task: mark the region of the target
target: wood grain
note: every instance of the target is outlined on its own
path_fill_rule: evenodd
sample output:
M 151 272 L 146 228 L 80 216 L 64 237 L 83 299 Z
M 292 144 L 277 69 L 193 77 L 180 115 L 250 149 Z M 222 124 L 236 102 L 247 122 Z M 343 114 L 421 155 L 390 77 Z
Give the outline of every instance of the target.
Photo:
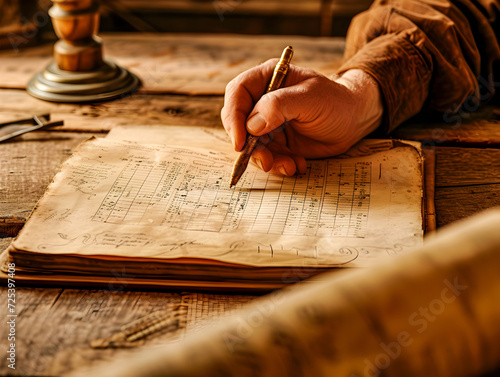
M 186 332 L 199 331 L 210 321 L 229 314 L 252 300 L 253 296 L 206 295 L 194 293 L 134 292 L 115 290 L 76 290 L 49 288 L 16 288 L 16 307 L 18 318 L 16 329 L 16 370 L 9 374 L 15 376 L 53 376 L 62 374 L 79 367 L 107 361 L 136 352 L 136 347 L 128 348 L 92 349 L 89 344 L 92 340 L 108 337 L 122 326 L 149 314 L 168 311 L 170 306 L 185 303 L 189 306 L 186 316 L 187 326 L 174 332 L 160 331 L 147 337 L 141 347 L 153 347 L 169 342 L 178 341 Z M 7 326 L 2 326 L 0 330 L 0 345 L 4 350 L 7 337 Z M 0 374 L 8 371 L 6 358 L 0 358 Z M 6 290 L 3 286 L 0 290 L 0 297 L 5 297 Z
M 18 318 L 16 329 L 17 368 L 14 375 L 35 375 L 40 376 L 57 375 L 82 363 L 88 363 L 112 357 L 116 353 L 130 352 L 132 350 L 96 350 L 90 348 L 89 341 L 108 336 L 113 332 L 119 330 L 120 326 L 155 311 L 166 310 L 168 303 L 181 303 L 181 294 L 168 293 L 111 291 L 67 290 L 50 288 L 40 289 L 16 288 L 16 307 Z M 150 337 L 149 343 L 157 342 L 164 335 L 169 338 L 171 334 L 160 334 L 156 337 Z M 6 326 L 2 326 L 0 333 L 1 342 L 7 339 Z M 0 371 L 7 371 L 6 361 L 4 357 L 0 361 Z M 3 287 L 0 296 L 5 297 L 6 293 Z
M 425 145 L 429 147 L 451 146 L 484 147 L 500 147 L 500 110 L 496 107 L 490 106 L 486 106 L 469 113 L 449 115 L 436 115 L 425 120 L 419 119 L 413 120 L 402 125 L 392 132 L 392 137 L 410 140 L 424 141 Z
M 12 237 L 8 237 L 4 238 L 0 238 L 0 253 L 4 251 L 9 245 L 10 243 L 13 239 Z
M 437 225 L 442 226 L 467 217 L 488 208 L 500 205 L 500 149 L 463 148 L 441 147 L 436 149 L 436 183 L 435 204 L 437 215 Z
M 17 90 L 0 90 L 0 123 L 21 118 L 34 113 L 50 113 L 54 120 L 64 120 L 64 126 L 54 128 L 63 131 L 73 131 L 96 132 L 108 131 L 118 125 L 196 125 L 212 127 L 218 127 L 222 125 L 220 118 L 220 112 L 223 106 L 223 98 L 219 96 L 188 96 L 149 94 L 149 95 L 139 93 L 110 102 L 80 105 L 50 103 L 33 98 L 23 91 Z M 438 143 L 432 139 L 432 132 L 429 128 L 427 133 L 423 132 L 418 128 L 401 131 L 397 130 L 390 136 L 407 139 L 421 141 L 429 148 L 438 148 L 449 145 L 493 147 L 500 147 L 500 126 L 494 118 L 496 112 L 487 110 L 484 116 L 491 116 L 490 121 L 482 120 L 464 126 L 456 130 L 447 130 L 448 124 L 442 124 L 440 129 L 447 135 L 453 136 L 448 142 Z
M 39 113 L 50 113 L 53 120 L 64 120 L 64 126 L 53 128 L 57 130 L 70 131 L 97 132 L 108 131 L 115 126 L 120 125 L 197 125 L 213 127 L 222 125 L 220 118 L 220 111 L 223 105 L 223 98 L 212 96 L 198 96 L 194 97 L 173 95 L 154 95 L 136 94 L 110 102 L 83 105 L 59 104 L 42 101 L 32 97 L 22 90 L 0 90 L 0 122 L 5 122 Z
M 0 144 L 0 164 L 2 168 L 0 172 L 0 186 L 1 190 L 0 201 L 0 213 L 2 217 L 17 217 L 26 219 L 60 167 L 61 163 L 69 157 L 76 146 L 91 136 L 92 134 L 52 132 L 34 132 L 23 135 L 11 142 Z
M 495 184 L 500 184 L 500 149 L 486 148 L 467 148 L 445 147 L 435 148 L 438 167 L 436 174 L 436 186 L 443 188 L 453 186 L 473 186 Z
M 257 38 L 253 36 L 164 34 L 103 34 L 104 42 L 104 57 L 125 67 L 141 79 L 143 85 L 139 90 L 143 93 L 174 93 L 196 95 L 222 95 L 228 82 L 240 73 L 269 59 L 279 57 L 284 47 L 291 44 L 295 49 L 294 64 L 314 69 L 326 75 L 335 73 L 342 60 L 345 39 L 329 37 L 319 39 L 310 37 L 288 36 L 261 36 Z M 22 50 L 15 54 L 8 52 L 0 53 L 0 88 L 24 89 L 30 78 L 50 62 L 52 54 L 52 46 L 48 45 Z
M 483 185 L 476 185 L 456 186 L 436 188 L 435 199 L 435 204 L 437 216 L 437 226 L 440 227 L 446 225 L 455 221 L 463 219 L 488 208 L 496 206 L 500 206 L 500 184 L 487 184 Z
M 13 216 L 8 217 L 0 217 L 0 238 L 5 237 L 12 237 L 16 236 L 24 225 L 26 219 Z

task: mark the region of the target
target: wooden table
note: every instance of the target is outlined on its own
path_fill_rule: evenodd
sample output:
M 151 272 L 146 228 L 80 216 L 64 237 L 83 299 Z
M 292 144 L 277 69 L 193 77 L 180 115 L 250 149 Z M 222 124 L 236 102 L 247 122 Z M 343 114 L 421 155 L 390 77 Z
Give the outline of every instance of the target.
M 178 60 L 170 63 L 173 68 L 193 63 L 192 54 L 202 51 L 212 57 L 214 67 L 224 59 L 218 46 L 228 44 L 241 49 L 242 60 L 235 61 L 238 51 L 231 51 L 232 61 L 223 63 L 242 70 L 268 58 L 272 48 L 279 52 L 290 41 L 304 51 L 308 49 L 309 59 L 299 62 L 327 73 L 333 71 L 340 61 L 344 41 L 331 38 L 311 39 L 276 37 L 259 39 L 253 38 L 183 36 L 182 44 L 189 40 L 192 48 L 184 55 L 174 55 L 180 39 L 169 35 L 147 37 L 139 35 L 114 36 L 104 39 L 110 41 L 109 55 L 131 69 L 143 79 L 145 86 L 135 95 L 112 102 L 86 105 L 53 104 L 31 98 L 22 90 L 28 79 L 48 61 L 50 46 L 19 52 L 0 53 L 0 122 L 36 113 L 50 112 L 54 119 L 65 119 L 65 126 L 53 131 L 28 134 L 10 143 L 0 144 L 0 214 L 3 222 L 26 219 L 61 164 L 78 144 L 94 134 L 102 136 L 115 125 L 124 124 L 146 125 L 151 124 L 196 124 L 221 127 L 219 113 L 223 103 L 223 84 L 232 77 L 234 70 L 227 77 L 220 71 L 203 70 L 204 92 L 189 97 L 190 90 L 196 92 L 196 74 L 188 86 L 168 87 L 169 79 L 176 76 L 176 70 L 163 71 L 166 55 Z M 84 290 L 53 288 L 16 288 L 16 370 L 8 369 L 6 357 L 0 358 L 0 375 L 54 376 L 82 365 L 113 358 L 118 354 L 134 352 L 134 348 L 94 349 L 88 345 L 93 340 L 109 336 L 119 330 L 121 326 L 152 312 L 170 313 L 183 309 L 183 319 L 177 328 L 161 331 L 146 338 L 145 344 L 159 344 L 180 339 L 186 331 L 197 331 L 207 319 L 224 315 L 252 300 L 253 296 L 220 295 L 192 292 L 131 292 L 121 283 L 119 270 L 108 290 Z M 393 136 L 424 141 L 425 146 L 436 151 L 435 202 L 438 228 L 500 203 L 500 139 L 499 110 L 488 106 L 463 119 L 463 124 L 439 122 L 414 122 L 398 129 Z M 0 221 L 0 248 L 6 248 L 18 229 L 11 227 L 8 234 Z M 131 44 L 141 45 L 141 56 L 126 54 L 117 47 Z M 6 288 L 0 289 L 2 321 L 6 318 Z M 0 330 L 0 350 L 6 348 L 8 328 L 3 325 Z M 213 93 L 206 92 L 212 86 Z

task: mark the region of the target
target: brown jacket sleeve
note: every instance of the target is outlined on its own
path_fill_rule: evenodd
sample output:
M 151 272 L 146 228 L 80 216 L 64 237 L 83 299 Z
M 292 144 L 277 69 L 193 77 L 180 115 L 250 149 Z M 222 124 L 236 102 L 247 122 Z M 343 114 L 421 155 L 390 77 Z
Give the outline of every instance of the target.
M 354 18 L 348 31 L 344 59 L 344 63 L 339 70 L 339 74 L 349 69 L 361 69 L 372 75 L 379 84 L 383 97 L 385 107 L 383 125 L 386 132 L 390 132 L 405 120 L 419 112 L 424 106 L 442 112 L 456 112 L 466 99 L 487 99 L 483 92 L 492 94 L 494 89 L 493 73 L 493 62 L 500 59 L 500 49 L 494 27 L 498 25 L 500 0 L 458 0 L 454 1 L 440 0 L 376 0 L 369 9 Z

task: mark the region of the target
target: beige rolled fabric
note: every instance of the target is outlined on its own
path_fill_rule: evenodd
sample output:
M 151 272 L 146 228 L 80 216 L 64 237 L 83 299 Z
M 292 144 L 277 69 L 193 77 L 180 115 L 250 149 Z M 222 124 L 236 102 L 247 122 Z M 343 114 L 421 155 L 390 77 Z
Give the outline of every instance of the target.
M 336 271 L 322 275 L 313 283 L 307 282 L 271 294 L 254 302 L 244 310 L 197 333 L 189 334 L 182 342 L 151 350 L 138 352 L 136 357 L 99 367 L 91 373 L 100 377 L 213 376 L 389 376 L 426 376 L 455 377 L 479 374 L 500 365 L 500 217 L 500 209 L 494 209 L 448 227 L 427 238 L 423 247 L 395 258 L 388 263 L 367 269 Z

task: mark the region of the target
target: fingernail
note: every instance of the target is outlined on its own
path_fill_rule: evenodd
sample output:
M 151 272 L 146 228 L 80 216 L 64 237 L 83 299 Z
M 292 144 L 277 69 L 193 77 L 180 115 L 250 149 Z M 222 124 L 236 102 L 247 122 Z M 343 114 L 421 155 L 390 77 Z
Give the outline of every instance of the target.
M 263 117 L 260 113 L 258 113 L 253 116 L 247 121 L 247 130 L 251 132 L 252 133 L 257 133 L 264 129 L 266 125 L 265 119 Z
M 235 150 L 236 150 L 236 146 L 234 137 L 232 133 L 229 134 L 232 145 Z
M 287 171 L 285 169 L 284 165 L 281 165 L 277 167 L 279 172 L 283 175 L 286 176 L 288 175 Z
M 254 161 L 257 166 L 261 169 L 264 170 L 262 164 L 261 160 L 257 158 L 254 158 Z

